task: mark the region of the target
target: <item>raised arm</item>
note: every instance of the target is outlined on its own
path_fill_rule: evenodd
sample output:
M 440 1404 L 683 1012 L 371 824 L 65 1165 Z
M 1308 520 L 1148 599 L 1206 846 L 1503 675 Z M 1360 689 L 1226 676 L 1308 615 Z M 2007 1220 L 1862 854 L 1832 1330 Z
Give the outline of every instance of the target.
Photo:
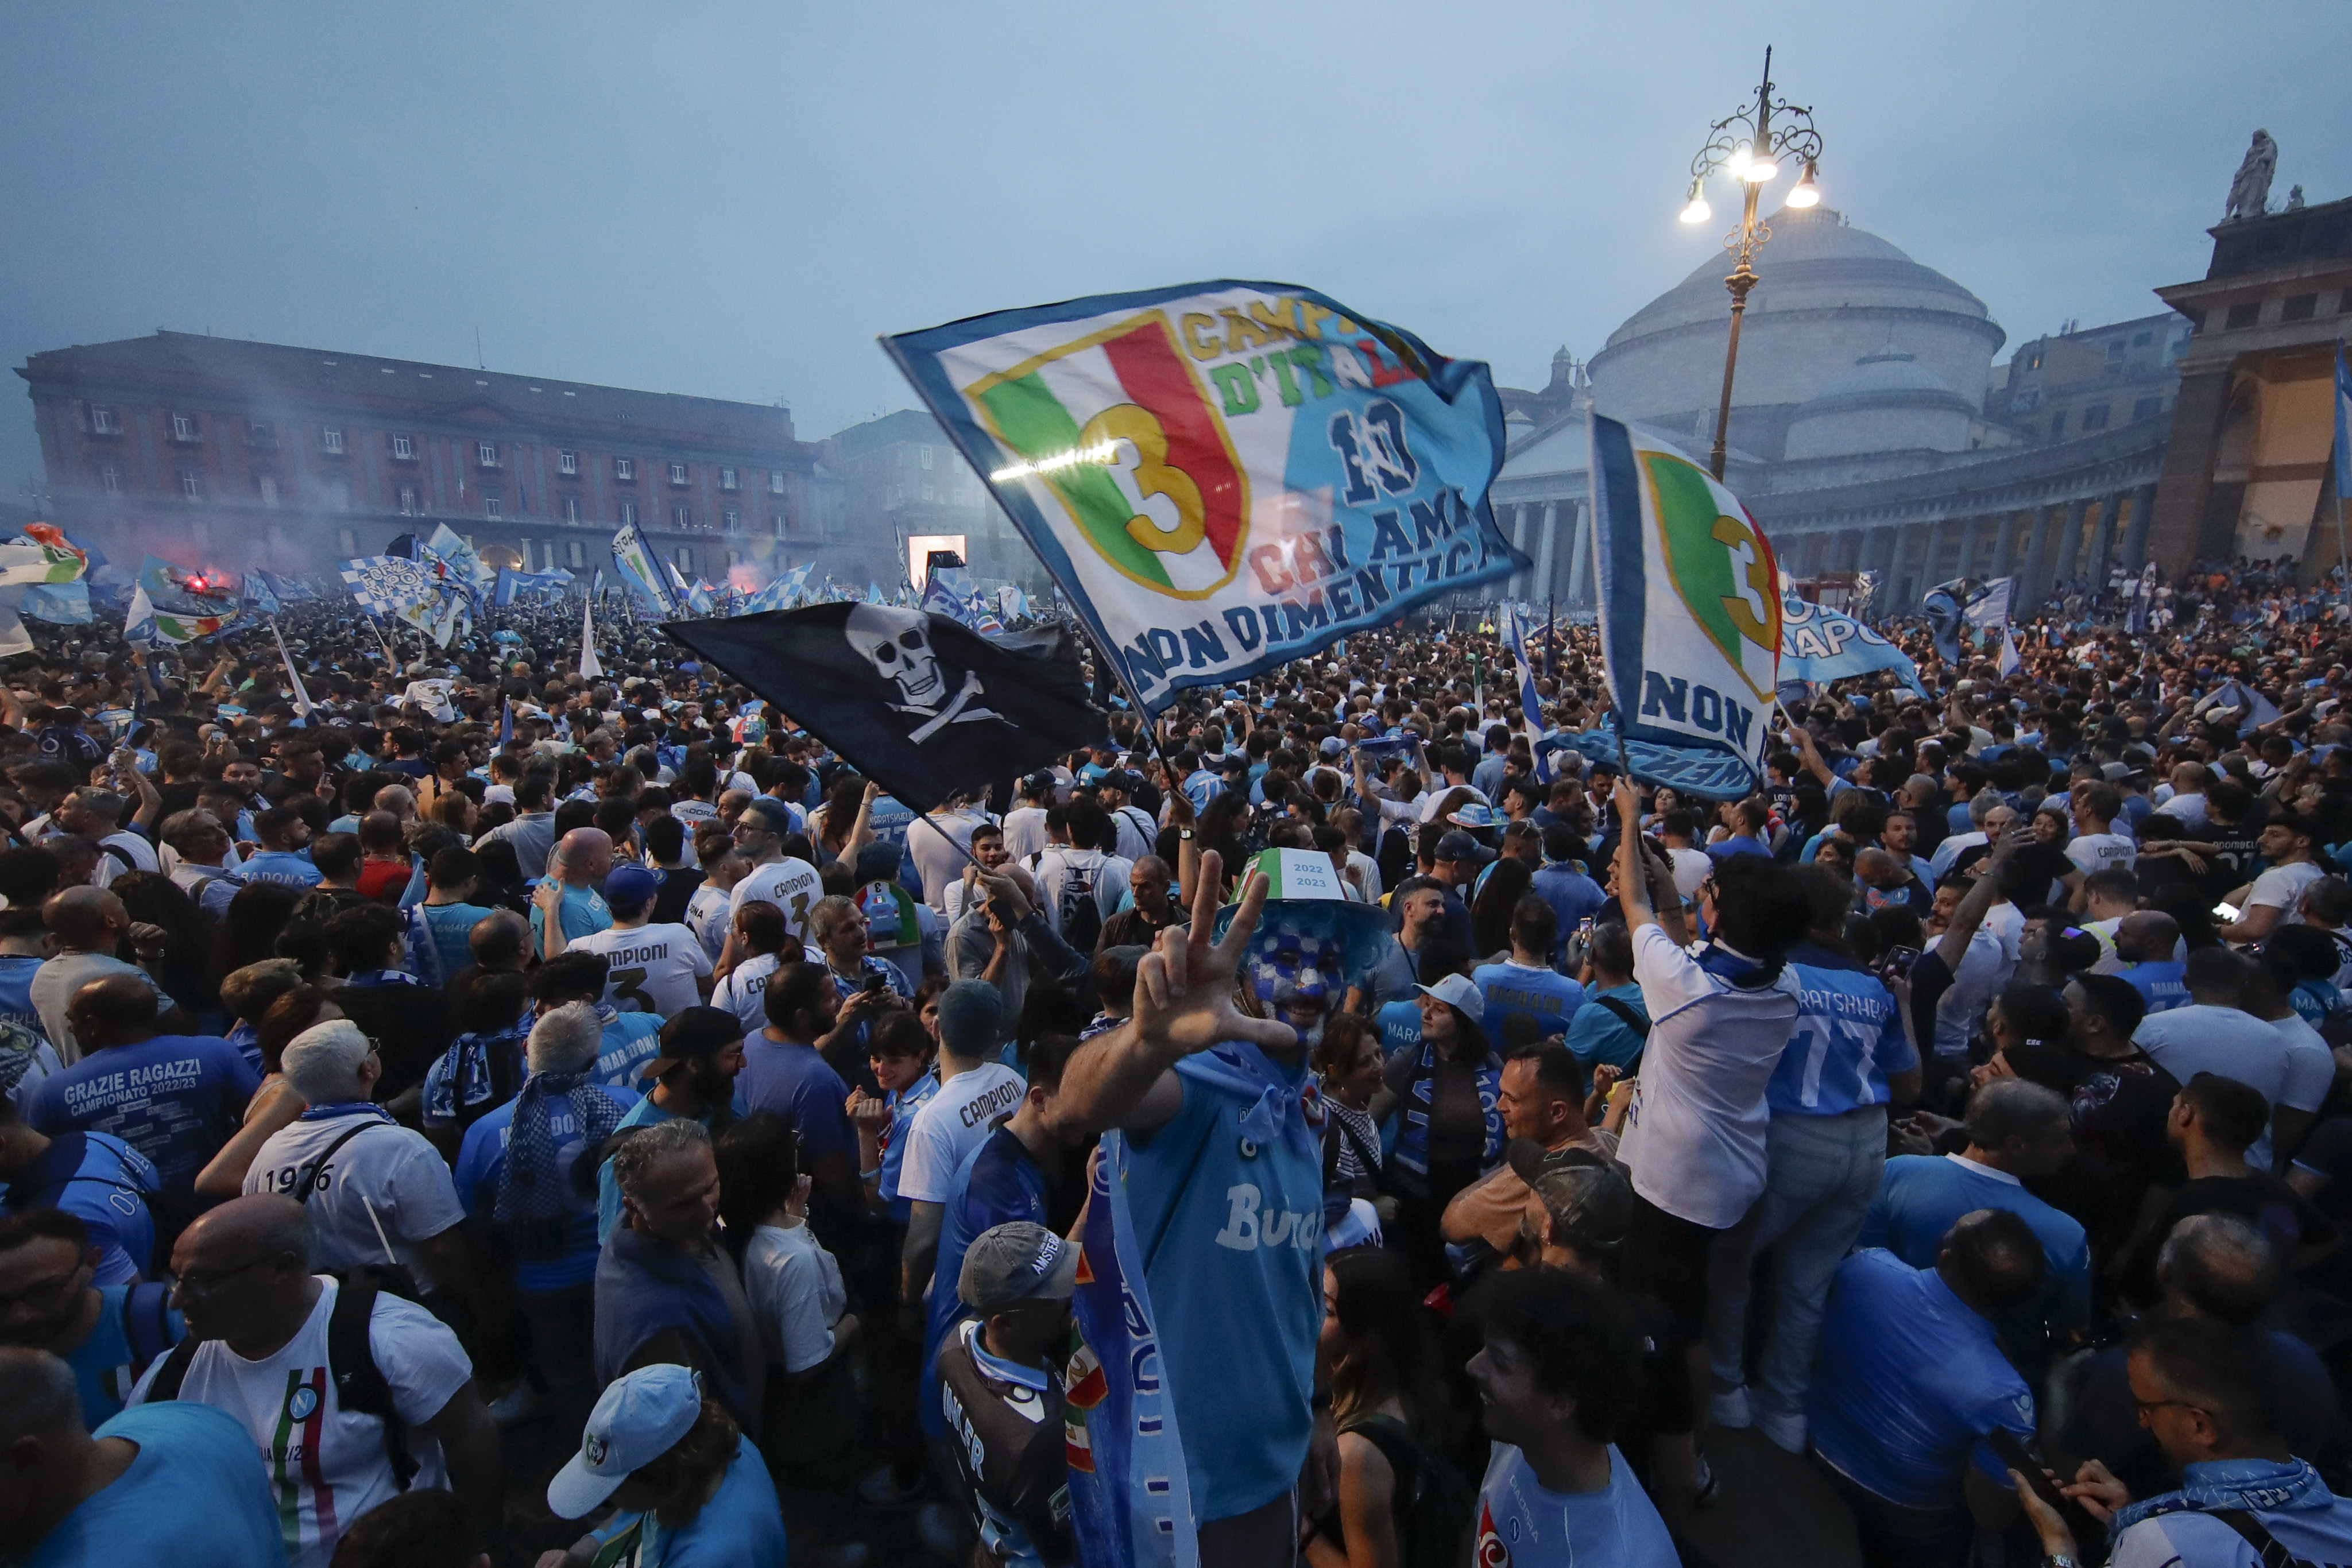
M 2020 823 L 2011 827 L 1994 850 L 1983 871 L 1960 902 L 1947 930 L 1933 950 L 1949 971 L 1956 975 L 1970 942 L 1995 903 L 1999 902 L 2001 873 L 2017 850 L 2031 840 L 2031 829 Z
M 1268 884 L 1263 875 L 1249 876 L 1234 921 L 1222 942 L 1210 941 L 1223 871 L 1218 853 L 1203 853 L 1190 926 L 1162 932 L 1154 948 L 1139 962 L 1133 1017 L 1123 1026 L 1090 1040 L 1070 1059 L 1055 1104 L 1055 1120 L 1073 1135 L 1119 1127 L 1145 1130 L 1163 1124 L 1181 1107 L 1181 1090 L 1171 1070 L 1182 1058 L 1231 1040 L 1275 1048 L 1297 1046 L 1297 1033 L 1281 1020 L 1251 1019 L 1234 1006 L 1236 976 L 1266 896 Z

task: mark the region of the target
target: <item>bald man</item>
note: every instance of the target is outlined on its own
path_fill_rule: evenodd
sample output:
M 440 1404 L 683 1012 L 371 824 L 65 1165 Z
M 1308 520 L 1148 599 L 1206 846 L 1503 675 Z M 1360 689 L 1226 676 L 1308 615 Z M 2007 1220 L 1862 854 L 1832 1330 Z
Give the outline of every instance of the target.
M 170 1563 L 180 1568 L 231 1568 L 281 1561 L 284 1548 L 274 1505 L 249 1435 L 234 1418 L 201 1405 L 166 1403 L 121 1412 L 91 1432 L 84 1423 L 73 1373 L 65 1362 L 43 1350 L 0 1347 L 0 1534 L 15 1562 L 40 1563 L 45 1568 L 100 1568 L 100 1564 Z
M 561 911 L 557 926 L 565 943 L 611 928 L 614 921 L 599 891 L 614 861 L 612 837 L 598 828 L 578 828 L 565 834 L 555 846 L 548 876 L 532 890 L 531 927 L 544 958 L 562 952 L 562 946 L 549 944 L 546 920 L 551 911 Z
M 472 1381 L 470 1363 L 452 1333 L 425 1310 L 360 1276 L 347 1284 L 310 1269 L 308 1223 L 301 1206 L 283 1196 L 261 1194 L 236 1197 L 205 1213 L 184 1232 L 173 1249 L 174 1302 L 187 1319 L 189 1338 L 150 1369 L 131 1394 L 133 1408 L 173 1398 L 211 1406 L 237 1419 L 262 1457 L 276 1496 L 289 1568 L 328 1568 L 341 1531 L 367 1510 L 403 1490 L 386 1439 L 387 1415 L 343 1403 L 348 1380 L 329 1375 L 331 1326 L 345 1291 L 354 1291 L 346 1312 L 366 1306 L 370 1355 L 389 1389 L 390 1420 L 400 1423 L 406 1458 L 416 1467 L 408 1487 L 450 1489 L 467 1503 L 485 1530 L 495 1525 L 502 1480 L 498 1433 Z
M 2138 911 L 2125 916 L 2116 928 L 2115 942 L 2116 972 L 2139 992 L 2150 1015 L 2189 1005 L 2190 998 L 2185 980 L 2185 964 L 2179 959 L 2179 928 L 2173 915 L 2158 911 Z
M 80 885 L 63 887 L 43 905 L 44 921 L 55 944 L 55 956 L 45 961 L 30 982 L 29 998 L 61 1060 L 69 1064 L 78 1060 L 83 1050 L 73 1035 L 68 1015 L 68 1003 L 80 988 L 91 980 L 116 975 L 135 977 L 160 994 L 142 970 L 121 959 L 119 953 L 125 938 L 132 936 L 132 924 L 120 897 L 101 888 Z M 164 935 L 158 927 L 141 928 L 152 946 L 160 951 Z M 170 1002 L 157 995 L 155 1006 L 168 1009 Z
M 145 976 L 134 971 L 92 979 L 75 992 L 67 1012 L 84 1051 L 79 1061 L 41 1082 L 24 1117 L 32 1127 L 54 1138 L 67 1134 L 101 1132 L 121 1139 L 155 1166 L 163 1191 L 191 1195 L 194 1177 L 236 1131 L 259 1077 L 240 1051 L 219 1037 L 159 1033 L 155 993 Z

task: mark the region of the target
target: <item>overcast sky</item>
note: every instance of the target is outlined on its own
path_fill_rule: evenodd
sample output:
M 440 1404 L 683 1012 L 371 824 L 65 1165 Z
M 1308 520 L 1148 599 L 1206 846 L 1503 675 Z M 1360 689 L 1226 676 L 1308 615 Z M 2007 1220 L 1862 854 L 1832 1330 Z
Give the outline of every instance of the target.
M 13 367 L 35 350 L 178 329 L 419 360 L 474 363 L 476 332 L 493 369 L 789 405 L 804 439 L 913 402 L 874 336 L 1077 295 L 1222 277 L 1298 282 L 1418 332 L 1443 353 L 1490 360 L 1504 384 L 1541 385 L 1557 345 L 1590 356 L 1625 317 L 1710 255 L 1719 228 L 1676 223 L 1691 153 L 1752 86 L 1768 41 L 1784 93 L 1816 111 L 1827 204 L 1977 292 L 2015 340 L 2161 308 L 2149 288 L 2201 275 L 2231 174 L 2257 125 L 2282 145 L 2274 204 L 2299 182 L 2315 203 L 2352 193 L 2338 84 L 2310 60 L 2341 54 L 2345 9 L 2332 0 L 2236 6 L 1998 0 L 1973 5 L 1257 3 L 724 4 L 715 0 L 266 5 L 7 6 L 0 23 L 10 83 L 0 98 L 0 350 Z M 27 402 L 0 422 L 0 498 L 18 501 L 39 465 Z

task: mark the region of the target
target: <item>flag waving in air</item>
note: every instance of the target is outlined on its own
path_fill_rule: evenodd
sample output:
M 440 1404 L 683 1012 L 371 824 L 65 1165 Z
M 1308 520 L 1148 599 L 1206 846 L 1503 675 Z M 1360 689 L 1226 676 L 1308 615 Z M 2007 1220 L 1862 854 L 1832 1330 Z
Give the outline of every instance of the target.
M 1139 703 L 1156 713 L 1184 687 L 1227 685 L 1400 616 L 1430 599 L 1528 566 L 1497 529 L 1486 494 L 1504 455 L 1501 404 L 1484 363 L 1444 360 L 1407 333 L 1361 318 L 1318 293 L 1287 285 L 1223 280 L 992 314 L 886 340 L 886 347 L 1015 522 Z
M 1759 781 L 1781 645 L 1781 594 L 1774 552 L 1734 495 L 1682 453 L 1615 420 L 1595 415 L 1591 423 L 1593 505 L 1599 567 L 1601 643 L 1621 734 L 1688 760 L 1685 775 L 1661 774 L 1654 780 L 1714 800 L 1747 794 Z
M 197 638 L 215 634 L 232 618 L 225 616 L 193 616 L 158 612 L 149 601 L 143 584 L 135 590 L 126 617 L 124 638 L 129 643 L 184 644 Z

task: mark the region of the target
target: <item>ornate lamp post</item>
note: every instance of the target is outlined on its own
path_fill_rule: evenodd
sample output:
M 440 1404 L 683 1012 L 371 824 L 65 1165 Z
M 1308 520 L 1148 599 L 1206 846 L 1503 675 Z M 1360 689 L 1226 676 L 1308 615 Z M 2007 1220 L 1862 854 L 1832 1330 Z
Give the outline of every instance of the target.
M 1680 217 L 1686 224 L 1706 223 L 1712 214 L 1703 192 L 1707 178 L 1719 172 L 1732 174 L 1743 192 L 1740 226 L 1725 236 L 1724 244 L 1736 264 L 1725 282 L 1733 298 L 1720 402 L 1710 458 L 1710 472 L 1720 481 L 1726 464 L 1728 418 L 1747 296 L 1759 279 L 1752 266 L 1755 252 L 1769 240 L 1771 231 L 1757 217 L 1760 186 L 1778 176 L 1782 162 L 1801 163 L 1802 173 L 1785 204 L 1803 209 L 1818 204 L 1817 165 L 1822 144 L 1808 109 L 1774 98 L 1768 47 L 1762 80 L 1755 99 L 1713 126 L 1711 140 L 1694 159 L 1687 204 Z

